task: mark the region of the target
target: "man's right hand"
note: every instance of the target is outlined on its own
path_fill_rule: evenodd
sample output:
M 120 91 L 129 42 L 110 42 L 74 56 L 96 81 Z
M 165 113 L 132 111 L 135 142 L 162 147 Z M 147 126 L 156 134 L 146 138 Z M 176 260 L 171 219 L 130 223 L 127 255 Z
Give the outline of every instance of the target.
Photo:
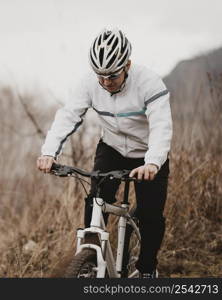
M 55 159 L 53 158 L 55 157 L 43 155 L 39 157 L 38 156 L 37 163 L 37 168 L 41 171 L 46 172 L 44 173 L 49 173 L 51 169 L 53 163 L 57 163 Z

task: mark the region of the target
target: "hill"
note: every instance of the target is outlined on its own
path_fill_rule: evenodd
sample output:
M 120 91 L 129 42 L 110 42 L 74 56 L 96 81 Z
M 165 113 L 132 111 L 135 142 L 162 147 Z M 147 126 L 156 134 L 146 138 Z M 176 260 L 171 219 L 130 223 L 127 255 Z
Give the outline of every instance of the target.
M 171 94 L 171 100 L 172 112 L 174 123 L 175 134 L 181 136 L 181 140 L 177 139 L 177 144 L 181 141 L 182 144 L 186 144 L 188 140 L 193 145 L 198 143 L 204 146 L 208 145 L 215 136 L 215 130 L 217 139 L 221 139 L 221 132 L 220 128 L 222 113 L 222 48 L 201 55 L 188 60 L 180 61 L 164 80 Z

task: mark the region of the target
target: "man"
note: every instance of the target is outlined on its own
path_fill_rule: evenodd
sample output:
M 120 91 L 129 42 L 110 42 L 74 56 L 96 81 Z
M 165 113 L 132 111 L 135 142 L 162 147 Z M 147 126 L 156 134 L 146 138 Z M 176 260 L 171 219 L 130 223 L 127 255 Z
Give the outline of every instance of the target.
M 42 154 L 37 161 L 37 167 L 44 172 L 49 172 L 52 164 L 58 157 L 68 137 L 78 129 L 88 108 L 92 107 L 98 114 L 102 129 L 102 136 L 97 146 L 94 166 L 94 170 L 100 170 L 105 172 L 117 169 L 132 169 L 130 176 L 135 176 L 139 179 L 145 179 L 140 183 L 136 183 L 137 212 L 141 237 L 141 250 L 137 266 L 141 278 L 157 278 L 157 255 L 165 232 L 165 220 L 163 214 L 167 193 L 167 187 L 169 171 L 169 154 L 172 135 L 172 122 L 169 98 L 169 93 L 161 79 L 153 72 L 145 67 L 131 64 L 130 58 L 131 52 L 131 44 L 123 33 L 117 29 L 109 31 L 105 29 L 93 41 L 89 54 L 90 64 L 93 70 L 80 84 L 76 90 L 72 100 L 57 112 L 54 122 L 48 133 L 42 149 Z M 110 203 L 115 202 L 115 195 L 120 183 L 115 181 L 104 182 L 99 195 Z M 85 214 L 85 227 L 90 225 L 92 199 L 95 194 L 95 184 L 93 181 L 90 194 L 86 199 Z

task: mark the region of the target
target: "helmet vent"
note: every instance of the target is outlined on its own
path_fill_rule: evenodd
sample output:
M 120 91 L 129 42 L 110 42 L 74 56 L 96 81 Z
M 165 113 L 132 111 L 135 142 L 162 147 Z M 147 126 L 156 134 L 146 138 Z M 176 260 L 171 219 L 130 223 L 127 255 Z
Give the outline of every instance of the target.
M 126 59 L 128 55 L 128 50 L 127 50 L 125 55 L 124 55 L 120 61 L 117 66 L 118 67 L 122 65 Z
M 104 52 L 104 48 L 101 48 L 99 54 L 99 58 L 100 66 L 104 65 L 103 64 Z
M 112 58 L 110 60 L 107 65 L 107 69 L 108 68 L 113 64 L 116 59 L 117 55 L 117 51 L 115 54 L 113 54 Z
M 90 52 L 90 57 L 92 62 L 97 69 L 98 67 L 98 66 L 95 62 Z
M 101 35 L 98 40 L 98 46 L 102 45 L 101 44 Z

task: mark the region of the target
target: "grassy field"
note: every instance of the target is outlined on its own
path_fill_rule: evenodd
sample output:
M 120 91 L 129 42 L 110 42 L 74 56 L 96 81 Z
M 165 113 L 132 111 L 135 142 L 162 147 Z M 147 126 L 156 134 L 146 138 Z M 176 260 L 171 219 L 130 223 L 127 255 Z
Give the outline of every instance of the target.
M 1 167 L 0 185 L 1 189 L 0 210 L 0 277 L 50 277 L 53 271 L 61 268 L 60 263 L 75 249 L 75 236 L 76 228 L 83 226 L 83 216 L 84 192 L 79 182 L 71 178 L 59 178 L 41 173 L 36 168 L 36 159 L 40 152 L 46 131 L 53 119 L 54 113 L 57 107 L 44 107 L 38 104 L 38 99 L 32 95 L 20 95 L 8 87 L 2 87 L 0 93 L 1 117 Z M 196 129 L 191 120 L 176 120 L 176 108 L 172 107 L 175 118 L 174 127 L 174 136 L 170 158 L 170 172 L 167 204 L 165 210 L 167 225 L 166 233 L 159 256 L 159 271 L 161 277 L 222 277 L 222 218 L 222 190 L 221 181 L 222 177 L 221 150 L 219 146 L 221 138 L 221 128 L 214 125 L 221 116 L 220 112 L 214 116 L 214 121 L 210 125 L 205 122 L 197 122 L 196 118 L 194 123 L 201 126 Z M 87 119 L 85 124 L 77 134 L 72 137 L 68 143 L 64 155 L 60 158 L 60 163 L 72 164 L 87 170 L 91 169 L 98 135 L 98 127 L 87 126 Z M 112 231 L 115 227 L 115 218 L 111 218 L 109 226 Z M 202 130 L 204 133 L 199 140 L 195 130 Z M 134 193 L 131 189 L 131 201 L 134 201 Z M 117 194 L 121 198 L 122 188 Z M 87 138 L 90 132 L 91 139 Z

